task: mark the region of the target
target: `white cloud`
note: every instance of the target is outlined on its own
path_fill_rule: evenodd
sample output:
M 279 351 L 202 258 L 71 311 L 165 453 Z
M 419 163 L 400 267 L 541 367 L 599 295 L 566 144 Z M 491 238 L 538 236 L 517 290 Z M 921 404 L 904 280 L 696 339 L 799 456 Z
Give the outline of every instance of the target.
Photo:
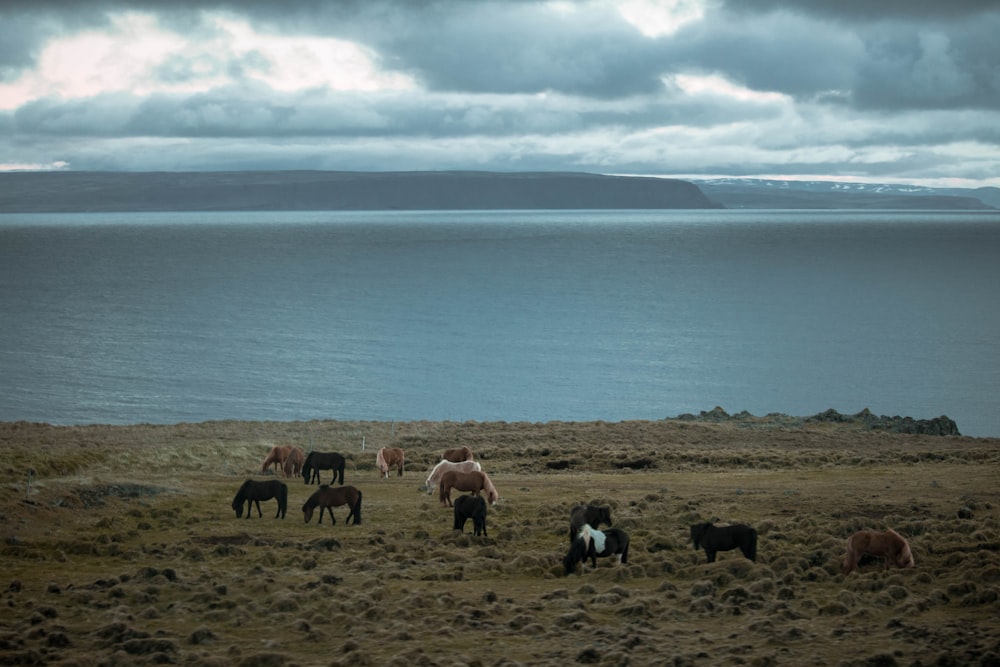
M 625 0 L 615 3 L 618 10 L 624 19 L 633 25 L 641 32 L 648 37 L 659 37 L 673 34 L 685 24 L 701 19 L 704 14 L 704 2 L 697 0 Z

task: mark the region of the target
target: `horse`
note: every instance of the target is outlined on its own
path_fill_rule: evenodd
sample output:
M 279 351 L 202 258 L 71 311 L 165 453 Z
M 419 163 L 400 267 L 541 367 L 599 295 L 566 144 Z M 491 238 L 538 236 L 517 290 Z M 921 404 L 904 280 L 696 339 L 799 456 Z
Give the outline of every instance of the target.
M 283 466 L 283 470 L 286 477 L 298 476 L 301 472 L 305 458 L 305 453 L 302 448 L 294 446 L 289 446 L 287 455 L 284 460 Z
M 439 485 L 439 499 L 442 506 L 454 507 L 449 496 L 452 488 L 462 491 L 468 491 L 477 496 L 480 491 L 485 491 L 489 504 L 494 504 L 499 497 L 497 490 L 485 472 L 479 471 L 465 472 L 450 470 L 443 473 Z
M 333 508 L 347 504 L 350 510 L 346 520 L 349 525 L 353 516 L 355 526 L 361 523 L 361 512 L 362 492 L 353 486 L 332 487 L 323 483 L 319 489 L 312 494 L 302 507 L 305 523 L 309 523 L 316 507 L 320 507 L 318 524 L 321 524 L 324 510 L 328 511 L 333 526 L 336 522 L 333 512 Z
M 615 528 L 609 528 L 603 532 L 593 528 L 588 524 L 584 524 L 576 536 L 563 560 L 564 571 L 567 576 L 575 571 L 578 563 L 582 564 L 581 573 L 585 567 L 586 559 L 590 558 L 593 568 L 597 567 L 597 557 L 608 557 L 616 555 L 620 565 L 628 562 L 629 537 L 625 531 Z
M 473 460 L 473 454 L 471 449 L 467 446 L 462 446 L 462 447 L 447 449 L 442 455 L 442 460 L 457 463 Z
M 384 478 L 388 478 L 390 468 L 394 466 L 397 468 L 398 476 L 402 476 L 405 456 L 403 448 L 383 447 L 377 451 L 376 460 L 376 464 L 381 473 Z
M 598 528 L 601 523 L 610 527 L 612 524 L 609 507 L 603 507 L 589 504 L 587 505 L 577 505 L 571 509 L 570 517 L 569 540 L 571 544 L 578 534 L 580 530 L 585 524 L 589 525 L 593 528 Z
M 333 478 L 330 483 L 336 482 L 339 472 L 339 481 L 340 485 L 344 485 L 344 471 L 346 462 L 344 457 L 341 454 L 332 452 L 331 453 L 311 451 L 306 457 L 302 467 L 302 475 L 306 484 L 311 484 L 314 480 L 317 484 L 321 484 L 321 480 L 319 470 L 329 469 L 333 471 Z
M 275 518 L 285 518 L 286 513 L 288 488 L 286 484 L 278 480 L 257 481 L 248 479 L 241 486 L 233 499 L 232 506 L 235 511 L 237 518 L 242 518 L 244 510 L 244 503 L 246 503 L 246 518 L 249 519 L 252 513 L 252 507 L 255 503 L 259 515 L 262 519 L 260 500 L 269 500 L 273 498 L 277 500 L 278 508 Z
M 848 538 L 846 546 L 846 554 L 841 570 L 846 575 L 857 569 L 860 560 L 865 556 L 870 556 L 884 559 L 884 565 L 887 570 L 892 564 L 899 568 L 911 568 L 916 565 L 908 542 L 900 535 L 890 528 L 883 532 L 864 530 L 856 532 Z
M 446 460 L 442 460 L 431 470 L 425 483 L 427 490 L 429 496 L 437 486 L 441 477 L 446 470 L 456 470 L 464 472 L 481 471 L 481 465 L 476 461 L 451 462 Z
M 464 525 L 470 517 L 473 521 L 474 536 L 488 536 L 486 523 L 487 515 L 487 506 L 485 501 L 481 496 L 473 495 L 463 495 L 454 500 L 454 530 L 464 531 Z
M 739 548 L 744 556 L 755 563 L 758 532 L 750 526 L 740 524 L 722 527 L 717 527 L 708 522 L 691 525 L 690 532 L 695 551 L 702 547 L 706 554 L 708 563 L 716 562 L 716 552 L 731 550 Z
M 275 474 L 282 466 L 292 446 L 286 445 L 276 445 L 271 447 L 263 462 L 261 472 L 262 474 L 267 473 L 268 467 L 273 465 Z

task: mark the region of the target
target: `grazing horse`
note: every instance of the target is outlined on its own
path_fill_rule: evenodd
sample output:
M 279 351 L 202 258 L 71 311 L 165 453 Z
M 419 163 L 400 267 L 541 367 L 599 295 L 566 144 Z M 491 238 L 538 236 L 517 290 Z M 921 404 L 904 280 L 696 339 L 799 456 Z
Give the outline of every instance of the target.
M 454 530 L 464 531 L 464 525 L 470 517 L 473 521 L 474 536 L 488 536 L 486 523 L 487 515 L 487 506 L 485 501 L 481 496 L 473 495 L 463 495 L 454 500 Z
M 381 473 L 384 478 L 388 478 L 390 468 L 395 466 L 397 469 L 398 476 L 402 476 L 405 456 L 403 448 L 383 447 L 377 451 L 376 458 L 376 464 Z
M 321 480 L 319 470 L 333 470 L 333 477 L 332 482 L 336 481 L 339 473 L 339 484 L 344 485 L 344 471 L 346 462 L 344 457 L 341 454 L 332 452 L 320 452 L 312 451 L 306 457 L 302 467 L 302 475 L 306 484 L 310 484 L 315 481 L 317 484 L 321 484 Z
M 464 472 L 450 470 L 443 473 L 439 485 L 439 499 L 442 506 L 452 507 L 450 493 L 453 488 L 463 491 L 467 491 L 476 496 L 481 490 L 486 494 L 489 504 L 494 504 L 499 497 L 497 490 L 485 472 L 480 471 Z
M 690 532 L 695 551 L 702 547 L 706 554 L 708 563 L 716 562 L 716 552 L 731 550 L 739 548 L 744 556 L 755 563 L 758 532 L 750 526 L 740 524 L 722 527 L 717 527 L 708 522 L 691 525 Z
M 464 472 L 481 471 L 481 465 L 477 462 L 473 461 L 453 462 L 442 460 L 433 468 L 429 474 L 425 483 L 429 496 L 433 491 L 437 487 L 444 472 L 448 470 L 456 470 Z
M 455 463 L 473 460 L 473 454 L 471 449 L 467 446 L 463 446 L 458 448 L 453 448 L 445 450 L 442 456 L 443 460 Z
M 586 524 L 596 529 L 602 523 L 608 526 L 612 525 L 610 513 L 610 507 L 603 507 L 589 504 L 587 505 L 578 505 L 572 508 L 570 515 L 569 542 L 572 543 L 579 533 L 580 529 Z
M 273 465 L 275 474 L 281 469 L 291 447 L 288 445 L 276 445 L 271 447 L 263 462 L 261 473 L 267 473 L 269 467 Z
M 301 472 L 305 458 L 305 452 L 301 447 L 291 446 L 288 449 L 288 453 L 284 460 L 283 466 L 283 470 L 286 477 L 291 477 L 298 476 Z
M 249 519 L 252 513 L 252 508 L 255 503 L 259 517 L 262 517 L 260 501 L 276 498 L 278 507 L 275 518 L 285 518 L 288 492 L 287 485 L 279 480 L 258 481 L 252 480 L 246 480 L 241 486 L 233 499 L 232 506 L 236 513 L 236 518 L 242 518 L 244 511 L 244 503 L 246 503 L 246 518 Z
M 597 557 L 617 556 L 619 565 L 628 562 L 629 536 L 625 531 L 615 528 L 609 528 L 603 532 L 593 528 L 588 524 L 584 524 L 571 545 L 569 550 L 563 559 L 564 571 L 567 576 L 575 571 L 578 563 L 583 565 L 581 572 L 585 569 L 585 561 L 590 558 L 593 568 L 597 567 Z
M 361 491 L 352 486 L 331 487 L 325 484 L 315 491 L 303 505 L 304 519 L 305 523 L 309 523 L 317 506 L 320 508 L 318 524 L 321 524 L 324 510 L 328 511 L 333 526 L 336 522 L 332 508 L 347 504 L 350 510 L 345 523 L 350 524 L 353 516 L 355 526 L 361 523 L 361 509 L 362 495 Z
M 847 539 L 846 553 L 841 572 L 846 575 L 857 569 L 860 560 L 865 556 L 879 557 L 884 559 L 884 565 L 886 569 L 893 565 L 899 568 L 911 568 L 916 565 L 908 542 L 900 535 L 890 528 L 883 532 L 864 530 L 856 532 Z

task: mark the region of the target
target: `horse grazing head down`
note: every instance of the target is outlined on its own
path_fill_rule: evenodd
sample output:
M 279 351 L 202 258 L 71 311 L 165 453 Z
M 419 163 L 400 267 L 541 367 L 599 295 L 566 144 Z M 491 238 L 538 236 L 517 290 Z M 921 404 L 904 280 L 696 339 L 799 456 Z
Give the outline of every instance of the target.
M 849 574 L 857 568 L 859 563 L 863 557 L 870 556 L 884 559 L 885 568 L 894 565 L 899 568 L 915 568 L 915 561 L 909 544 L 903 537 L 890 528 L 882 532 L 867 530 L 858 531 L 849 537 L 847 541 L 845 558 L 841 569 L 843 574 Z
M 568 576 L 576 570 L 578 564 L 583 563 L 589 558 L 595 569 L 597 564 L 596 557 L 605 557 L 616 556 L 619 564 L 627 563 L 630 539 L 627 533 L 621 529 L 612 528 L 602 531 L 593 528 L 588 524 L 584 524 L 577 534 L 563 560 L 564 573 Z
M 593 528 L 597 528 L 602 524 L 612 526 L 610 507 L 589 504 L 587 505 L 578 505 L 572 508 L 570 514 L 570 521 L 569 538 L 571 543 L 584 525 L 588 525 Z
M 444 473 L 449 470 L 457 470 L 463 472 L 481 471 L 481 465 L 477 462 L 469 460 L 456 463 L 444 460 L 437 463 L 428 475 L 426 482 L 427 494 L 431 494 L 438 485 Z

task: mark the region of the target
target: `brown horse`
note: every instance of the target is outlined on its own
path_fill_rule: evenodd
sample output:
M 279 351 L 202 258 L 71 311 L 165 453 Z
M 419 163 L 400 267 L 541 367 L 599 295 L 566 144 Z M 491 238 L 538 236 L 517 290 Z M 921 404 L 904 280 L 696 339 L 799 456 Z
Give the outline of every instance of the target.
M 890 528 L 883 532 L 865 530 L 859 531 L 850 536 L 847 541 L 845 558 L 842 567 L 842 573 L 846 575 L 857 569 L 859 561 L 865 556 L 883 558 L 885 569 L 893 565 L 900 568 L 911 568 L 916 565 L 908 542 L 901 536 Z
M 473 460 L 473 454 L 471 449 L 467 446 L 457 448 L 453 448 L 445 450 L 441 459 L 455 463 L 459 463 L 465 461 L 469 461 Z
M 305 452 L 301 447 L 289 446 L 287 455 L 283 463 L 283 469 L 285 477 L 294 477 L 300 475 L 305 459 Z
M 276 445 L 270 449 L 262 464 L 262 473 L 267 473 L 269 467 L 273 465 L 275 475 L 277 475 L 278 470 L 282 468 L 291 446 L 287 445 Z
M 490 505 L 494 504 L 499 497 L 497 490 L 485 472 L 480 471 L 462 472 L 454 470 L 450 470 L 443 473 L 439 483 L 439 499 L 442 506 L 453 507 L 450 495 L 452 489 L 471 492 L 474 496 L 483 490 Z
M 321 524 L 324 510 L 328 511 L 332 526 L 336 523 L 332 508 L 348 504 L 350 511 L 345 521 L 349 525 L 353 516 L 355 526 L 361 523 L 361 510 L 362 492 L 353 486 L 332 487 L 324 484 L 303 504 L 304 521 L 309 524 L 317 505 L 320 509 L 318 524 Z
M 456 470 L 464 472 L 477 471 L 481 471 L 481 466 L 478 462 L 472 461 L 465 461 L 457 463 L 442 460 L 431 470 L 425 483 L 427 490 L 429 496 L 439 484 L 441 476 L 448 470 Z
M 403 470 L 405 454 L 403 449 L 391 447 L 382 447 L 377 451 L 376 460 L 376 465 L 384 478 L 389 478 L 389 469 L 395 466 L 399 476 L 403 476 Z

